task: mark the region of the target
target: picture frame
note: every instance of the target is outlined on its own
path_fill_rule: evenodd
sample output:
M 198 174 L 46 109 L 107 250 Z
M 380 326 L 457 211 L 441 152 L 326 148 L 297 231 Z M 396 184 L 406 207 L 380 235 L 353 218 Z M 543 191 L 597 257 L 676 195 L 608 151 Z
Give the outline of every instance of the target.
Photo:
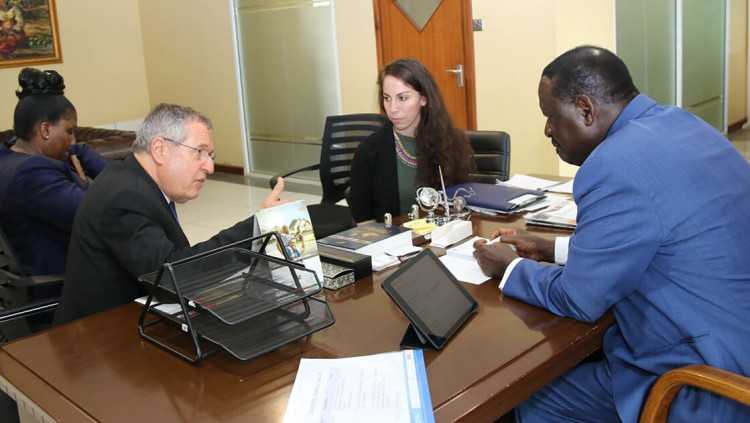
M 61 63 L 62 59 L 55 0 L 0 0 L 0 68 L 20 67 L 40 64 Z

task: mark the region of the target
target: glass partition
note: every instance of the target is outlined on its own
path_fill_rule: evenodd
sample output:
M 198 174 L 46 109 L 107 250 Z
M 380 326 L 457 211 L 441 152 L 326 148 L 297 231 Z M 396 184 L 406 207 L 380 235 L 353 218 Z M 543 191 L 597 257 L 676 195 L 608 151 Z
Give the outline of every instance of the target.
M 636 86 L 641 92 L 648 95 L 663 104 L 677 104 L 676 91 L 676 7 L 675 0 L 618 0 L 616 4 L 616 23 L 617 53 L 627 65 Z
M 274 0 L 235 0 L 242 85 L 252 171 L 271 174 L 287 171 L 318 162 L 324 122 L 327 115 L 340 114 L 340 98 L 332 1 Z M 317 173 L 301 176 L 317 180 Z
M 694 113 L 719 130 L 724 132 L 725 110 L 726 6 L 726 0 L 616 0 L 616 11 L 617 53 L 625 61 L 639 90 L 661 103 L 678 105 Z
M 682 63 L 682 106 L 700 117 L 720 131 L 724 131 L 724 89 L 725 67 L 725 0 L 706 1 L 702 0 L 682 0 L 683 9 L 682 18 Z

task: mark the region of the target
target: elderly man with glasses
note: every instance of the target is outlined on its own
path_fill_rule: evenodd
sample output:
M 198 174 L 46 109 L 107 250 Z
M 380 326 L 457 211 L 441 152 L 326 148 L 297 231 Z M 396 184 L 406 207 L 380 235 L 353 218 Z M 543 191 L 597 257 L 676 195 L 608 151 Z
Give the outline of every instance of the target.
M 174 203 L 184 203 L 197 197 L 208 175 L 214 172 L 214 145 L 212 137 L 212 124 L 208 118 L 190 108 L 176 105 L 160 104 L 153 109 L 145 119 L 132 147 L 133 152 L 122 162 L 113 162 L 102 172 L 82 203 L 75 218 L 67 260 L 67 271 L 61 305 L 56 317 L 57 322 L 65 322 L 130 302 L 146 293 L 137 282 L 137 276 L 157 270 L 162 263 L 189 256 L 252 236 L 254 224 L 252 216 L 217 234 L 210 239 L 191 247 L 178 222 Z M 260 207 L 269 207 L 279 203 L 284 184 L 282 180 L 265 200 Z

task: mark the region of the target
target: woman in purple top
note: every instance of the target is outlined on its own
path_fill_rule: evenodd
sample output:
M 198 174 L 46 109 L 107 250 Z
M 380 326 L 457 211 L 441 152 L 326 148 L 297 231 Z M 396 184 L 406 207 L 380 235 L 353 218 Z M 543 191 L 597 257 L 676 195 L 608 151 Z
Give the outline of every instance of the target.
M 106 163 L 102 157 L 86 145 L 76 144 L 74 132 L 77 124 L 77 110 L 64 95 L 64 80 L 57 72 L 25 68 L 19 74 L 19 89 L 15 92 L 19 100 L 14 111 L 14 127 L 15 137 L 5 145 L 0 145 L 0 226 L 14 249 L 23 270 L 32 275 L 58 273 L 64 273 L 66 254 L 75 213 L 91 181 L 104 167 Z

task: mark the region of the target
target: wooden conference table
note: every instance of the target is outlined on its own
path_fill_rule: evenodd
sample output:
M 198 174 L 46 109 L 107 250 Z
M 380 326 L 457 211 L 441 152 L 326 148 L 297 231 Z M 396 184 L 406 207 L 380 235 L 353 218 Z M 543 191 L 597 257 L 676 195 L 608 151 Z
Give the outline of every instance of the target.
M 0 374 L 8 384 L 0 387 L 16 395 L 46 421 L 48 416 L 59 422 L 278 422 L 282 420 L 301 357 L 314 358 L 350 357 L 397 350 L 408 321 L 379 286 L 392 270 L 373 275 L 339 291 L 324 293 L 337 320 L 333 326 L 253 360 L 242 362 L 220 352 L 194 366 L 139 337 L 136 327 L 140 306 L 131 304 L 85 318 L 3 346 L 0 352 Z M 437 422 L 468 421 L 494 421 L 537 390 L 574 366 L 600 346 L 603 333 L 614 322 L 609 314 L 593 325 L 555 316 L 545 311 L 499 295 L 496 279 L 478 286 L 463 284 L 480 304 L 479 311 L 440 352 L 424 351 L 432 401 Z M 474 233 L 488 235 L 498 226 L 523 226 L 522 219 L 513 221 L 475 216 Z M 174 337 L 186 336 L 173 329 Z

